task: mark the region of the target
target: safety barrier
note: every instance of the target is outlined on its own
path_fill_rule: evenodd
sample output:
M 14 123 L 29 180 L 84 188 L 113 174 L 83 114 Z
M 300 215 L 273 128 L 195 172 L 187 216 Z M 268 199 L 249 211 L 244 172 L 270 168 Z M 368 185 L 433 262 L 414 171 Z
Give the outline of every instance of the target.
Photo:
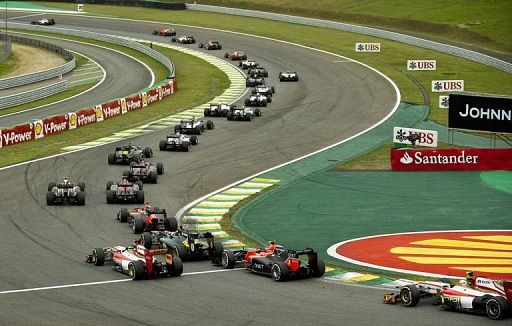
M 68 83 L 65 79 L 61 81 L 48 85 L 43 86 L 39 88 L 20 93 L 7 96 L 3 97 L 0 97 L 0 110 L 3 109 L 34 101 L 39 99 L 53 95 L 68 90 Z
M 12 42 L 27 44 L 33 46 L 41 47 L 60 54 L 68 61 L 66 64 L 45 70 L 8 78 L 0 79 L 0 89 L 6 89 L 54 78 L 60 76 L 69 72 L 75 68 L 76 62 L 74 55 L 70 52 L 59 46 L 42 41 L 24 37 L 12 35 L 9 36 Z
M 383 38 L 432 50 L 456 56 L 467 59 L 490 66 L 509 73 L 512 73 L 512 64 L 502 60 L 470 50 L 450 45 L 423 39 L 416 37 L 389 31 L 332 21 L 309 18 L 280 14 L 250 10 L 195 4 L 186 4 L 188 10 L 202 11 L 219 13 L 259 18 L 292 23 L 333 29 Z

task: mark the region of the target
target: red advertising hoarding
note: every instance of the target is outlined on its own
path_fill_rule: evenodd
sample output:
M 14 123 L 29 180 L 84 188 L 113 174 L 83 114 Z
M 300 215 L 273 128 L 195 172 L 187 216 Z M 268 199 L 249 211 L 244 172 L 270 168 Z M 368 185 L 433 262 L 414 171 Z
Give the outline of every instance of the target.
M 101 105 L 103 115 L 103 119 L 106 120 L 115 116 L 120 115 L 122 114 L 121 109 L 121 101 L 119 100 L 115 100 Z
M 466 148 L 462 149 L 391 149 L 391 168 L 395 171 L 423 171 L 446 170 L 512 170 L 512 149 L 481 149 Z
M 77 120 L 76 122 L 78 128 L 79 127 L 96 122 L 96 113 L 94 109 L 86 109 L 76 112 L 76 116 Z
M 149 105 L 157 101 L 159 101 L 159 93 L 158 89 L 154 89 L 146 92 L 146 99 L 147 105 Z
M 63 114 L 65 115 L 61 115 L 43 119 L 43 131 L 45 136 L 58 133 L 69 130 L 68 118 L 68 114 Z
M 24 124 L 2 129 L 1 135 L 2 139 L 2 146 L 4 147 L 24 142 L 33 140 L 35 135 L 34 134 L 34 124 L 30 123 L 26 123 L 28 124 Z
M 125 98 L 126 107 L 127 111 L 131 111 L 139 109 L 143 107 L 142 96 L 141 94 L 138 94 L 133 96 Z

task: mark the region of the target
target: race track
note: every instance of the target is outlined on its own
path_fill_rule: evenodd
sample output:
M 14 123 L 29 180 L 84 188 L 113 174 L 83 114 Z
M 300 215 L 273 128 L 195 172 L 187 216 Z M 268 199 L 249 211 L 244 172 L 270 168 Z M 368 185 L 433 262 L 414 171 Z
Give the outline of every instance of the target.
M 350 325 L 401 324 L 413 321 L 415 325 L 480 325 L 489 322 L 486 318 L 442 311 L 438 312 L 426 302 L 414 310 L 380 304 L 383 291 L 324 282 L 318 279 L 280 283 L 242 271 L 185 275 L 177 279 L 164 279 L 136 282 L 132 281 L 18 293 L 6 293 L 1 291 L 60 285 L 126 279 L 123 275 L 112 272 L 110 268 L 89 266 L 83 262 L 83 255 L 93 247 L 126 243 L 135 238 L 129 228 L 113 219 L 122 205 L 105 205 L 105 181 L 118 179 L 124 167 L 107 165 L 107 154 L 113 150 L 113 144 L 27 164 L 0 171 L 4 191 L 0 213 L 0 231 L 3 236 L 3 249 L 0 258 L 0 319 L 7 324 L 56 324 L 163 325 L 229 325 Z M 274 100 L 263 112 L 263 116 L 250 122 L 228 122 L 223 119 L 215 119 L 217 128 L 200 137 L 201 143 L 188 153 L 158 152 L 157 143 L 166 135 L 166 130 L 137 137 L 131 142 L 153 147 L 157 156 L 152 160 L 164 163 L 166 171 L 157 185 L 145 185 L 146 198 L 153 204 L 174 212 L 192 200 L 239 179 L 342 140 L 376 123 L 389 113 L 397 99 L 392 85 L 381 76 L 367 68 L 334 56 L 282 43 L 240 35 L 189 28 L 177 27 L 179 33 L 193 33 L 200 42 L 211 38 L 222 41 L 224 49 L 215 53 L 220 56 L 228 49 L 244 49 L 270 71 L 269 84 L 277 86 Z M 149 34 L 160 25 L 78 17 L 58 16 L 59 27 L 83 28 L 88 30 L 155 40 L 164 40 Z M 86 207 L 47 207 L 45 201 L 47 183 L 63 176 L 86 183 Z M 277 73 L 289 67 L 300 72 L 301 82 L 284 84 L 277 81 Z M 185 263 L 184 273 L 218 270 L 207 262 Z M 177 67 L 177 78 L 186 72 L 186 67 Z

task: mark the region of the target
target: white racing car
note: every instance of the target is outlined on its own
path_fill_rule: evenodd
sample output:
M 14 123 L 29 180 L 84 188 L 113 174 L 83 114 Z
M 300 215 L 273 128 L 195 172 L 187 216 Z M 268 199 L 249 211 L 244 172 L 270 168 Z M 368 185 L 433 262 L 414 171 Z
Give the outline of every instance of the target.
M 179 133 L 169 134 L 167 135 L 165 140 L 160 140 L 159 145 L 159 149 L 162 151 L 168 150 L 175 151 L 183 151 L 188 152 L 191 145 L 196 145 L 200 142 L 198 138 L 195 134 L 190 136 L 182 134 L 178 132 Z
M 235 107 L 235 105 L 234 104 L 230 105 L 222 103 L 211 103 L 210 106 L 204 109 L 204 116 L 207 117 L 213 116 L 214 117 L 226 117 L 230 109 Z
M 257 62 L 256 64 L 256 61 L 252 59 L 247 59 L 239 62 L 239 67 L 240 67 L 245 70 L 245 69 L 254 68 L 258 66 L 259 66 Z
M 288 81 L 294 81 L 298 82 L 299 79 L 298 74 L 297 72 L 291 71 L 287 71 L 283 72 L 280 72 L 279 75 L 279 79 L 281 82 Z
M 268 102 L 269 104 L 272 100 L 271 96 L 267 95 L 268 96 L 258 93 L 257 94 L 253 94 L 249 96 L 251 97 L 245 99 L 245 102 L 244 102 L 246 106 L 251 106 L 266 107 Z
M 416 282 L 405 280 L 397 280 L 403 284 L 396 286 L 400 288 L 400 294 L 389 293 L 384 296 L 384 302 L 389 303 L 396 303 L 400 302 L 404 307 L 414 307 L 419 303 L 420 299 L 429 296 L 434 296 L 434 304 L 452 310 L 485 314 L 492 319 L 503 319 L 509 315 L 512 310 L 512 281 L 504 281 L 494 280 L 484 277 L 473 277 L 473 272 L 468 272 L 466 279 L 460 281 L 454 285 L 443 280 L 435 282 L 433 281 Z
M 253 117 L 256 116 L 261 116 L 261 110 L 258 108 L 251 108 L 243 106 L 240 108 L 234 108 L 229 111 L 227 115 L 227 120 L 232 121 L 232 120 L 247 121 L 252 121 Z

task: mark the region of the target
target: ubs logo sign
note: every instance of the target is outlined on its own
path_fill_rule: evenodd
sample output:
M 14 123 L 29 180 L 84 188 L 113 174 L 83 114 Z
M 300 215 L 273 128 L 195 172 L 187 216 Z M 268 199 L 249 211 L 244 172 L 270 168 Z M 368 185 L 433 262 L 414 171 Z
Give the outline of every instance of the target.
M 431 91 L 434 92 L 445 92 L 460 91 L 464 91 L 464 80 L 432 80 L 431 85 Z
M 355 43 L 355 52 L 380 52 L 381 48 L 381 44 L 379 43 Z
M 411 70 L 415 71 L 416 70 L 431 71 L 436 70 L 436 60 L 408 60 L 407 63 L 407 70 Z

